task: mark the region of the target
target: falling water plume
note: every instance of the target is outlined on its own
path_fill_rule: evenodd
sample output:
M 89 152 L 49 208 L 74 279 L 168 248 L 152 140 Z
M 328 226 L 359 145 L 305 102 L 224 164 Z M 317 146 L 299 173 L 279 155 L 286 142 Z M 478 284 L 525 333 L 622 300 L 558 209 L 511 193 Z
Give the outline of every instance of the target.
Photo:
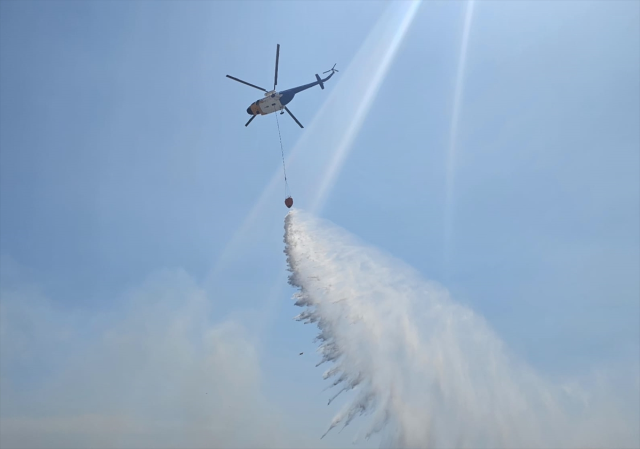
M 298 289 L 294 296 L 295 304 L 305 309 L 295 319 L 318 326 L 319 364 L 331 364 L 322 376 L 337 390 L 329 400 L 329 405 L 340 393 L 351 396 L 346 406 L 335 415 L 325 434 L 337 427 L 344 428 L 360 415 L 368 415 L 368 426 L 362 434 L 365 439 L 380 432 L 384 442 L 394 447 L 555 447 L 636 445 L 638 438 L 633 416 L 618 416 L 608 408 L 584 403 L 584 396 L 576 390 L 553 385 L 510 354 L 504 344 L 480 315 L 454 301 L 444 287 L 423 279 L 419 273 L 401 261 L 363 243 L 339 227 L 299 210 L 292 210 L 285 218 L 285 252 L 290 273 L 289 283 Z

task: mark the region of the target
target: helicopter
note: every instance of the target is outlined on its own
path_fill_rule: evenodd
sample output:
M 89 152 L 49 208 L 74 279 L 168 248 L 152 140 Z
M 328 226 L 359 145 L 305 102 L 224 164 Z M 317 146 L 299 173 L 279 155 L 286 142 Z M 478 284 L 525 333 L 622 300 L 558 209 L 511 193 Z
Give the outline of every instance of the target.
M 274 85 L 273 90 L 269 91 L 263 88 L 247 82 L 235 77 L 228 75 L 226 77 L 249 86 L 265 92 L 264 98 L 258 100 L 251 104 L 247 109 L 247 113 L 252 116 L 244 127 L 248 126 L 257 115 L 266 115 L 278 111 L 282 114 L 286 111 L 301 128 L 305 128 L 286 106 L 294 97 L 298 93 L 317 85 L 324 89 L 324 83 L 330 79 L 336 71 L 335 65 L 330 69 L 322 73 L 324 74 L 331 72 L 330 75 L 323 79 L 317 74 L 315 75 L 317 81 L 289 89 L 278 92 L 276 90 L 278 75 L 278 68 L 280 44 L 277 44 Z

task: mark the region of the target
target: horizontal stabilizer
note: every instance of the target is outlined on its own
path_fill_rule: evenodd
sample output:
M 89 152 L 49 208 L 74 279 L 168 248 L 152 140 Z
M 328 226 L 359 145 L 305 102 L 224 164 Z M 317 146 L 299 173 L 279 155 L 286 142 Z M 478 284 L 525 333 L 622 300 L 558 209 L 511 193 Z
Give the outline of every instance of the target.
M 321 78 L 320 78 L 318 74 L 315 75 L 319 85 L 320 85 L 321 89 L 324 89 L 324 85 Z

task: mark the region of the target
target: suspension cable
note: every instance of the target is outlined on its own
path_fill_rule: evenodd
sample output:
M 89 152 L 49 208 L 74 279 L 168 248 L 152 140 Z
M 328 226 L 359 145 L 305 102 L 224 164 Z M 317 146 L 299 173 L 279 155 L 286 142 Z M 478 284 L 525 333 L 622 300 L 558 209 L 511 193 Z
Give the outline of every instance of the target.
M 285 184 L 285 197 L 288 195 L 289 191 L 287 178 L 286 171 L 284 153 L 281 135 L 279 124 L 278 116 L 278 112 L 276 111 L 275 113 L 278 131 L 281 150 L 282 161 L 283 165 L 283 169 Z

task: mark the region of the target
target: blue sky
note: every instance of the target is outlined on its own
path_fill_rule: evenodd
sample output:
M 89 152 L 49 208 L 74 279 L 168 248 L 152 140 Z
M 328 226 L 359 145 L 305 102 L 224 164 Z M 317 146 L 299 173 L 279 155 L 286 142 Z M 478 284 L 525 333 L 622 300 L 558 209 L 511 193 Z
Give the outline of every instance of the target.
M 291 190 L 297 207 L 311 210 L 415 267 L 424 277 L 442 283 L 456 299 L 482 314 L 513 351 L 549 377 L 580 376 L 596 370 L 637 373 L 640 348 L 640 38 L 640 5 L 636 2 L 475 2 L 470 19 L 464 70 L 459 74 L 467 2 L 424 2 L 414 11 L 408 2 L 0 2 L 0 255 L 2 259 L 2 388 L 16 393 L 0 407 L 0 420 L 50 416 L 49 405 L 29 402 L 26 391 L 50 391 L 44 378 L 53 374 L 69 385 L 69 363 L 103 344 L 107 334 L 143 318 L 162 341 L 162 325 L 185 306 L 180 297 L 203 298 L 204 329 L 234 329 L 230 336 L 256 353 L 247 363 L 256 373 L 257 390 L 306 436 L 321 434 L 332 414 L 324 401 L 320 368 L 315 368 L 313 329 L 295 322 L 282 245 L 284 208 L 280 151 L 274 114 L 258 118 L 246 129 L 246 108 L 262 94 L 224 77 L 229 74 L 268 88 L 272 80 L 276 43 L 281 44 L 279 89 L 306 83 L 335 63 L 340 71 L 325 86 L 300 93 L 288 107 L 305 126 L 302 130 L 287 116 L 279 116 Z M 461 79 L 453 160 L 451 134 L 457 79 Z M 105 402 L 97 399 L 78 409 L 98 413 Z M 213 369 L 206 382 L 221 386 L 226 377 Z M 150 292 L 171 291 L 166 308 Z M 338 445 L 349 439 L 338 436 L 321 444 Z M 107 361 L 97 356 L 89 372 Z

